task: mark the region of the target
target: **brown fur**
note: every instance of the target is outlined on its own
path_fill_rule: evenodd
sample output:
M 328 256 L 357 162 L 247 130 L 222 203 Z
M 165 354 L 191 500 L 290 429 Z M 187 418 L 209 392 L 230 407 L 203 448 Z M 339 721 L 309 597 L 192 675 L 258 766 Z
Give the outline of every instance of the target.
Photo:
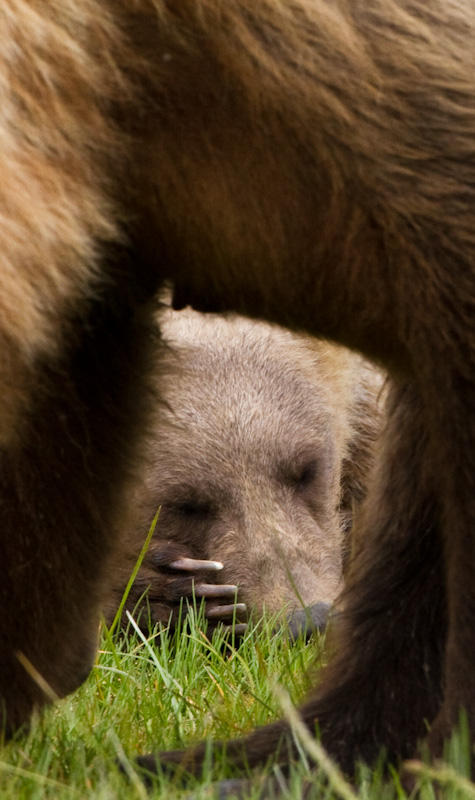
M 160 397 L 150 444 L 144 485 L 133 497 L 140 521 L 125 536 L 130 556 L 113 574 L 114 586 L 110 617 L 116 611 L 154 515 L 160 506 L 159 522 L 124 609 L 133 611 L 147 588 L 151 623 L 177 620 L 182 596 L 192 596 L 192 584 L 238 584 L 240 601 L 249 611 L 278 613 L 284 606 L 290 611 L 318 603 L 333 603 L 342 586 L 344 556 L 350 545 L 349 534 L 355 513 L 364 497 L 376 438 L 381 426 L 382 376 L 355 353 L 331 344 L 238 316 L 226 318 L 184 310 L 163 312 L 159 323 L 167 348 L 162 350 L 158 369 Z M 180 556 L 221 561 L 225 568 L 213 577 L 172 571 L 166 564 Z M 210 601 L 207 610 L 220 603 Z M 145 626 L 149 615 L 142 613 Z
M 348 768 L 357 756 L 372 760 L 383 744 L 392 758 L 411 752 L 431 719 L 430 748 L 436 755 L 463 706 L 475 731 L 475 589 L 475 319 L 473 254 L 475 243 L 475 14 L 472 0 L 119 0 L 7 1 L 1 4 L 0 228 L 2 461 L 0 466 L 1 534 L 0 692 L 9 729 L 19 725 L 45 697 L 17 659 L 20 650 L 59 694 L 80 682 L 90 662 L 102 578 L 116 517 L 129 481 L 140 469 L 140 443 L 146 427 L 148 360 L 153 351 L 151 298 L 164 278 L 175 281 L 175 306 L 190 304 L 207 311 L 232 309 L 332 338 L 384 363 L 396 378 L 381 464 L 361 522 L 362 540 L 335 633 L 337 655 L 302 714 L 312 729 L 317 719 L 326 747 Z M 280 723 L 257 733 L 245 746 L 250 764 L 275 751 L 286 726 Z M 239 762 L 243 744 L 231 749 Z

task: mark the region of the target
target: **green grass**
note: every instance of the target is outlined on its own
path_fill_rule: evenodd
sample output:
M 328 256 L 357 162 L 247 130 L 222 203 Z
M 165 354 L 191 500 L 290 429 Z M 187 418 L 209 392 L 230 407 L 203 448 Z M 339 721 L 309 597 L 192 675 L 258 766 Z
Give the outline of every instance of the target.
M 30 731 L 4 747 L 0 752 L 0 796 L 1 800 L 92 798 L 107 800 L 186 797 L 186 793 L 170 779 L 159 778 L 148 794 L 136 773 L 134 766 L 134 754 L 178 747 L 206 737 L 227 738 L 240 735 L 275 718 L 288 701 L 277 688 L 284 685 L 293 703 L 299 703 L 308 688 L 307 670 L 317 654 L 323 652 L 322 641 L 291 645 L 282 634 L 272 634 L 273 621 L 251 630 L 238 650 L 218 632 L 210 644 L 193 618 L 176 636 L 163 631 L 148 640 L 133 632 L 127 642 L 104 634 L 96 664 L 86 684 L 73 695 L 58 703 L 33 721 Z M 329 766 L 330 785 L 324 777 L 314 780 L 310 796 L 324 800 L 358 797 L 369 800 L 388 800 L 406 798 L 396 779 L 383 781 L 378 772 L 362 771 L 359 788 L 353 789 Z M 457 738 L 452 746 L 451 760 L 458 773 L 449 768 L 437 777 L 444 779 L 443 799 L 451 800 L 475 800 L 475 786 L 462 778 L 467 769 L 467 751 Z M 301 800 L 301 782 L 311 774 L 304 742 L 301 764 L 292 775 L 286 797 Z M 197 784 L 196 797 L 204 797 L 211 778 L 206 778 Z M 422 792 L 422 800 L 430 800 L 436 796 L 429 784 Z M 227 775 L 224 763 L 221 775 Z

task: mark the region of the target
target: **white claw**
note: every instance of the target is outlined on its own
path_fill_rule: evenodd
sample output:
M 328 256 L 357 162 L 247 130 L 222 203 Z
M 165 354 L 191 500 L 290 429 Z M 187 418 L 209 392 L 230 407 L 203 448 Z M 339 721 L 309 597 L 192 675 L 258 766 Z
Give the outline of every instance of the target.
M 216 561 L 199 560 L 185 557 L 181 557 L 168 564 L 169 568 L 187 572 L 214 571 L 219 571 L 223 569 L 223 563 Z

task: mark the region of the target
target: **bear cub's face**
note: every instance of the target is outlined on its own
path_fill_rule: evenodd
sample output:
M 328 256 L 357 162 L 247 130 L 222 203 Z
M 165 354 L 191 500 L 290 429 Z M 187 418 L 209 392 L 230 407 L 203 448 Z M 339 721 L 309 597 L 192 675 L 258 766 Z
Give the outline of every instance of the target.
M 373 408 L 374 396 L 366 384 L 368 374 L 360 359 L 344 349 L 239 317 L 223 319 L 187 311 L 165 313 L 161 321 L 162 332 L 171 349 L 163 355 L 160 386 L 163 403 L 159 406 L 151 444 L 146 487 L 140 500 L 142 528 L 145 532 L 159 505 L 161 509 L 152 549 L 162 540 L 180 543 L 197 558 L 221 561 L 225 567 L 213 580 L 239 586 L 239 598 L 250 610 L 275 612 L 334 600 L 342 586 L 342 558 L 347 521 L 343 508 L 345 466 L 355 457 L 355 406 L 365 401 Z

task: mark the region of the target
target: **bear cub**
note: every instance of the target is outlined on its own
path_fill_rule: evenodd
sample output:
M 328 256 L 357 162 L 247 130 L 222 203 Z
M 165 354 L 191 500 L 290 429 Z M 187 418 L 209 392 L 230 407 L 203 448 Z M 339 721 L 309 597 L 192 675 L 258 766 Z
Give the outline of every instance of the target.
M 114 585 L 106 616 L 112 620 L 157 508 L 161 510 L 150 546 L 123 609 L 135 613 L 141 624 L 177 622 L 182 598 L 205 597 L 209 631 L 220 621 L 240 621 L 234 630 L 244 632 L 249 613 L 288 611 L 291 631 L 297 633 L 301 625 L 323 627 L 332 603 L 342 587 L 345 559 L 350 548 L 350 532 L 357 508 L 363 498 L 381 421 L 382 375 L 360 357 L 339 346 L 236 315 L 227 317 L 201 314 L 188 308 L 177 313 L 168 308 L 159 317 L 164 343 L 158 370 L 162 400 L 157 406 L 144 483 L 132 499 L 136 512 L 136 525 L 125 533 L 127 557 L 114 571 Z

